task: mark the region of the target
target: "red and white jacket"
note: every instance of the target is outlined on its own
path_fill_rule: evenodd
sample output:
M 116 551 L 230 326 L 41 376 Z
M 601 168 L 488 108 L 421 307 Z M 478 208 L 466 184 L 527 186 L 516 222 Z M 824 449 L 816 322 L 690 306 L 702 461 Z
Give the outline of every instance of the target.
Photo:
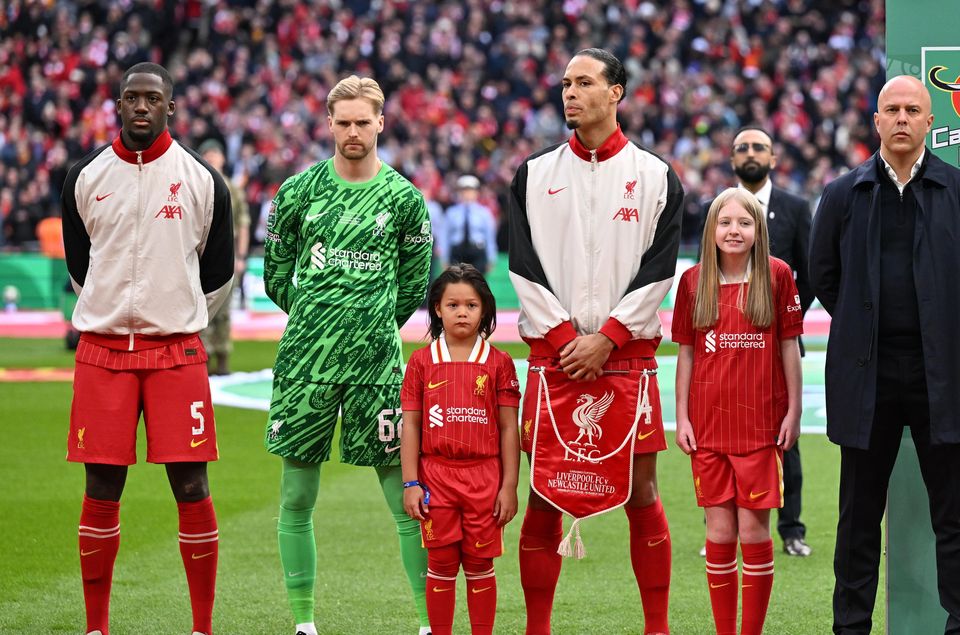
M 163 335 L 199 332 L 229 295 L 234 267 L 234 257 L 230 195 L 222 177 L 194 152 L 180 145 L 165 131 L 148 149 L 136 152 L 126 149 L 119 138 L 89 154 L 69 170 L 61 197 L 64 241 L 68 271 L 79 298 L 71 320 L 78 331 L 117 335 Z
M 527 158 L 515 174 L 509 199 L 510 277 L 520 300 L 519 332 L 531 346 L 531 356 L 555 356 L 557 350 L 576 336 L 602 332 L 618 346 L 611 357 L 652 357 L 662 332 L 657 312 L 673 281 L 679 244 L 683 189 L 674 171 L 662 158 L 629 141 L 618 128 L 598 149 L 590 151 L 573 134 L 568 142 L 549 147 Z

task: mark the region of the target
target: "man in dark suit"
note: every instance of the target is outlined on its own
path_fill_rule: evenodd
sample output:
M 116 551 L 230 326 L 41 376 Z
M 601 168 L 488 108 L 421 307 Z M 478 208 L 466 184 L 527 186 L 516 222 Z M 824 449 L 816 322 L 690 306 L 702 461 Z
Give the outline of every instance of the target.
M 746 126 L 737 132 L 731 150 L 731 165 L 738 180 L 738 187 L 748 190 L 755 195 L 766 213 L 771 255 L 785 261 L 793 270 L 803 313 L 807 311 L 815 296 L 808 280 L 807 257 L 811 219 L 809 206 L 807 202 L 772 183 L 768 173 L 777 165 L 771 136 L 764 129 L 754 126 Z M 801 507 L 802 472 L 799 442 L 783 456 L 784 505 L 779 511 L 777 529 L 783 541 L 784 552 L 792 556 L 806 557 L 812 553 L 805 540 L 806 527 L 800 519 Z M 712 200 L 705 205 L 701 220 L 701 235 L 703 222 Z M 801 355 L 804 350 L 801 342 Z
M 855 169 L 825 186 L 813 228 L 810 261 L 811 285 L 831 318 L 825 375 L 828 438 L 841 447 L 839 514 L 834 562 L 834 634 L 865 635 L 871 632 L 881 553 L 881 522 L 885 512 L 888 486 L 906 425 L 910 430 L 930 505 L 930 514 L 935 537 L 939 599 L 948 616 L 943 633 L 960 635 L 960 390 L 960 341 L 956 323 L 960 310 L 960 249 L 960 171 L 931 153 L 924 144 L 933 122 L 930 93 L 917 78 L 902 75 L 887 82 L 880 92 L 874 122 L 880 137 L 880 150 Z

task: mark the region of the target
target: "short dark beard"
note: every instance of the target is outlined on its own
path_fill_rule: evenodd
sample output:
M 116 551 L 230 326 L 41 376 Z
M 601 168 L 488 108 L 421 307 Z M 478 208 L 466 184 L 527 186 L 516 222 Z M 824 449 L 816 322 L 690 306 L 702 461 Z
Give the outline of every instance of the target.
M 770 165 L 763 166 L 763 165 L 752 163 L 747 163 L 734 169 L 735 175 L 744 183 L 754 185 L 761 183 L 766 179 L 770 171 Z
M 581 123 L 577 121 L 566 120 L 566 125 L 569 130 L 574 130 L 578 129 L 581 125 Z

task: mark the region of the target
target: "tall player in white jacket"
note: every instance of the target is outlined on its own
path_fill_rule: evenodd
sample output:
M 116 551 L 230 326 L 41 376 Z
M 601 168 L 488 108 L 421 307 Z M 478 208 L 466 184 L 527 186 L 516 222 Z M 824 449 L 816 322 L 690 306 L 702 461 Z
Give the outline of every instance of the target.
M 521 302 L 519 331 L 531 348 L 530 365 L 560 366 L 572 380 L 593 380 L 606 369 L 656 369 L 654 355 L 662 334 L 657 310 L 672 284 L 679 244 L 683 190 L 675 173 L 663 159 L 627 140 L 616 122 L 617 105 L 626 93 L 626 73 L 621 61 L 605 50 L 593 48 L 578 52 L 568 64 L 562 82 L 564 116 L 573 134 L 568 141 L 533 154 L 519 168 L 512 183 L 509 210 L 511 279 Z M 626 506 L 630 529 L 630 551 L 643 605 L 645 634 L 669 633 L 667 614 L 671 559 L 669 530 L 656 487 L 656 453 L 666 449 L 656 385 L 652 380 L 649 386 L 655 431 L 641 437 L 635 444 L 632 494 Z M 561 513 L 531 490 L 520 538 L 520 569 L 527 610 L 527 635 L 544 635 L 550 633 L 550 613 L 562 562 L 556 551 L 562 535 Z M 521 441 L 524 451 L 532 451 L 526 404 L 535 402 L 537 381 L 528 380 L 524 409 Z
M 63 234 L 68 271 L 79 296 L 72 323 L 82 333 L 77 352 L 67 459 L 85 464 L 86 484 L 79 529 L 79 546 L 88 633 L 106 635 L 113 568 L 120 541 L 119 503 L 130 464 L 136 463 L 136 434 L 141 411 L 146 425 L 147 461 L 164 464 L 178 508 L 180 549 L 189 588 L 195 634 L 210 635 L 218 552 L 218 533 L 205 465 L 219 456 L 204 351 L 198 333 L 229 295 L 234 268 L 230 193 L 218 172 L 170 136 L 166 121 L 174 113 L 173 82 L 165 67 L 143 62 L 128 69 L 121 80 L 117 110 L 121 120 L 121 133 L 112 143 L 95 150 L 70 169 L 62 193 Z M 145 632 L 167 627 L 140 625 Z

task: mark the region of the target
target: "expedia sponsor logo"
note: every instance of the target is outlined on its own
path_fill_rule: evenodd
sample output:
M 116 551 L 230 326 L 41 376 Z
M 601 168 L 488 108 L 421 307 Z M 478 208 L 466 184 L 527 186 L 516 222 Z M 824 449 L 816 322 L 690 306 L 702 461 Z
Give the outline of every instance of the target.
M 404 235 L 403 242 L 406 244 L 424 244 L 433 243 L 433 238 L 431 234 L 421 234 L 423 233 L 415 235 L 407 234 Z

